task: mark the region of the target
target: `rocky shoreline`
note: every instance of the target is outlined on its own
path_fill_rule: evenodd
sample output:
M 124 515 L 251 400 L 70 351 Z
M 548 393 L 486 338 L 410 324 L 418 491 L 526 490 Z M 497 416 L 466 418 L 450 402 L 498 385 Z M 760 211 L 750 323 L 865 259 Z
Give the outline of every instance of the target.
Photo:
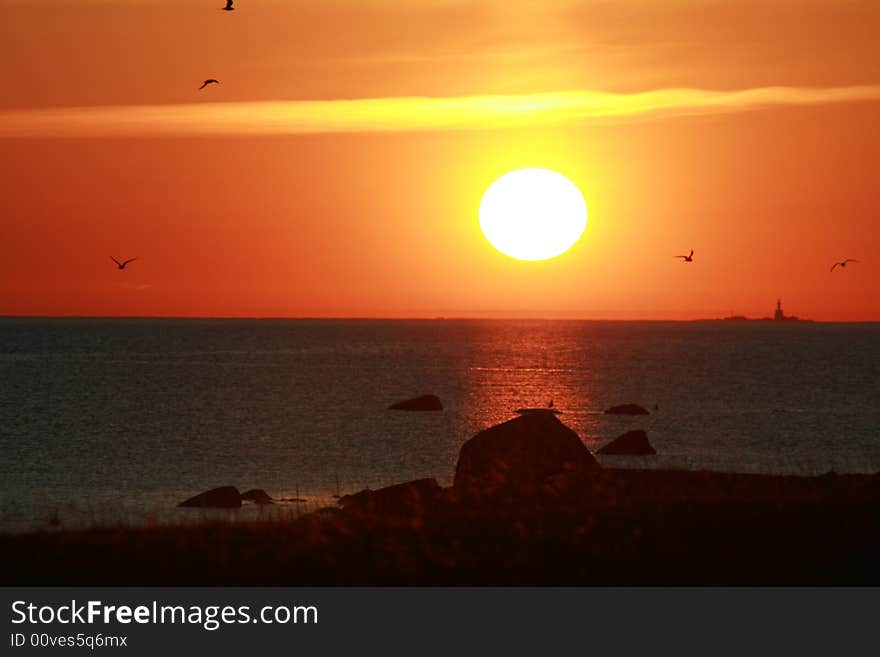
M 487 429 L 462 445 L 453 485 L 445 489 L 430 478 L 340 497 L 339 505 L 286 521 L 44 532 L 0 537 L 0 559 L 9 585 L 729 585 L 880 584 L 880 474 L 807 477 L 603 468 L 570 429 L 550 413 L 533 413 Z

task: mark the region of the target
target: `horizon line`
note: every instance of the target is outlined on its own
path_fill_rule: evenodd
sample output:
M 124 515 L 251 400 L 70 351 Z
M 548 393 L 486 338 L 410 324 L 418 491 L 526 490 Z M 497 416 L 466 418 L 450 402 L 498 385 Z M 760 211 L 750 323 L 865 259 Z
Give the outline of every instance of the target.
M 8 314 L 0 313 L 0 319 L 120 319 L 215 320 L 269 321 L 276 320 L 301 321 L 552 321 L 575 322 L 644 322 L 667 323 L 744 321 L 740 319 L 729 320 L 724 317 L 694 317 L 686 319 L 653 318 L 573 317 L 545 316 L 512 316 L 506 317 L 475 315 L 395 316 L 364 315 L 360 316 L 274 315 L 97 315 L 71 314 Z M 880 319 L 838 320 L 799 318 L 795 321 L 777 321 L 770 317 L 745 317 L 745 321 L 771 322 L 789 325 L 794 324 L 853 324 L 880 323 Z

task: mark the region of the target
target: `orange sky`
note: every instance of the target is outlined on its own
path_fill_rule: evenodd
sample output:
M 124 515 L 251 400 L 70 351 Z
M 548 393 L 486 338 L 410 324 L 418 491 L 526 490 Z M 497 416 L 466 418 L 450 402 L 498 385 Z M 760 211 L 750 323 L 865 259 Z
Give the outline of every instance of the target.
M 236 13 L 222 13 L 220 0 L 0 0 L 0 180 L 0 314 L 266 316 L 518 316 L 685 319 L 729 314 L 768 315 L 780 295 L 788 312 L 825 320 L 880 320 L 880 135 L 880 58 L 876 57 L 880 2 L 833 0 L 715 2 L 691 0 L 480 2 L 445 0 L 238 0 Z M 536 263 L 515 261 L 494 251 L 478 230 L 477 207 L 487 184 L 509 170 L 531 166 L 553 168 L 574 180 L 586 197 L 591 217 L 581 242 L 560 258 Z M 115 270 L 110 255 L 141 258 L 123 273 Z M 829 275 L 830 263 L 846 256 L 863 262 Z M 671 256 L 695 248 L 696 262 L 684 266 Z M 198 92 L 195 88 L 210 76 L 223 84 Z

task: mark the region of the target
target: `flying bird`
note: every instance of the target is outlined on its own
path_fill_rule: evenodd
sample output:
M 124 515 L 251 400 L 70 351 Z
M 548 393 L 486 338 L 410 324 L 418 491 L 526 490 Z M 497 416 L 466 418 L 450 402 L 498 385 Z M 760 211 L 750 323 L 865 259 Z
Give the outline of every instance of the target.
M 226 0 L 226 6 L 221 10 L 228 11 L 233 11 L 234 9 L 233 4 L 233 0 Z
M 844 261 L 836 262 L 832 265 L 831 270 L 829 270 L 833 272 L 835 268 L 839 266 L 842 267 L 846 267 L 847 263 L 852 262 L 859 262 L 858 260 L 852 259 L 845 259 Z
M 111 258 L 116 264 L 119 270 L 124 270 L 128 264 L 138 259 L 137 258 L 133 258 L 120 262 L 110 255 Z
M 206 79 L 203 83 L 199 88 L 199 90 L 201 90 L 211 84 L 220 84 L 219 80 L 213 79 Z
M 693 259 L 694 251 L 692 248 L 689 255 L 678 255 L 674 257 L 678 258 L 682 258 L 684 263 L 685 262 L 693 262 Z

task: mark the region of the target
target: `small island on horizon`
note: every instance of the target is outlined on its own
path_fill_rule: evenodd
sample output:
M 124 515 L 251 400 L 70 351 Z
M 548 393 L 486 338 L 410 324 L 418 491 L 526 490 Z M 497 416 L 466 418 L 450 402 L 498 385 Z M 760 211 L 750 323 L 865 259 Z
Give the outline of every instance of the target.
M 740 315 L 734 315 L 725 317 L 720 321 L 752 321 L 775 322 L 813 322 L 814 320 L 800 318 L 796 316 L 787 316 L 782 309 L 781 304 L 781 299 L 778 299 L 776 308 L 773 317 L 751 318 Z

